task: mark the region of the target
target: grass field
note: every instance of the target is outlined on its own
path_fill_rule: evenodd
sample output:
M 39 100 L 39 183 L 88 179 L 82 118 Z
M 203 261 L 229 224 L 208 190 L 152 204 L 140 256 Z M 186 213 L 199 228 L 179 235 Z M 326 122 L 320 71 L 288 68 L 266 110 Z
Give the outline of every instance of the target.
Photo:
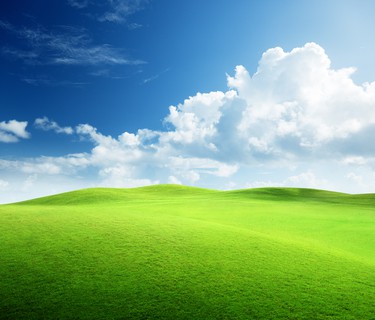
M 230 191 L 218 191 L 171 185 L 162 185 L 131 189 L 87 189 L 0 207 L 0 319 L 375 319 L 375 195 L 353 195 L 306 189 L 271 188 Z

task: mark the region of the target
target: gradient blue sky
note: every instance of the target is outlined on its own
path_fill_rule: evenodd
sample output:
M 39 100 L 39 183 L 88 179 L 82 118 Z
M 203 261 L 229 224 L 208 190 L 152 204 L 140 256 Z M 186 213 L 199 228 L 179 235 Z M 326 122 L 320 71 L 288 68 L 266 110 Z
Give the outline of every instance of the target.
M 278 185 L 324 188 L 350 192 L 375 192 L 375 152 L 371 144 L 375 118 L 374 90 L 375 64 L 373 57 L 375 42 L 373 37 L 375 2 L 370 0 L 286 1 L 211 0 L 203 1 L 82 0 L 34 1 L 17 0 L 0 2 L 0 202 L 7 202 L 84 187 L 101 186 L 127 187 L 156 183 L 180 183 L 220 189 Z M 313 91 L 308 88 L 319 84 Z

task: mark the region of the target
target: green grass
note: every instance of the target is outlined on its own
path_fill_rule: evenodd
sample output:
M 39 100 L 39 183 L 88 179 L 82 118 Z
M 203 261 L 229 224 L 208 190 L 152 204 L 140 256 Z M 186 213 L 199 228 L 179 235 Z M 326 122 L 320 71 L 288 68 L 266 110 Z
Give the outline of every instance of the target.
M 162 185 L 133 189 L 87 189 L 0 207 L 0 319 L 375 319 L 375 195 L 353 195 L 308 189 L 268 188 L 231 191 L 218 191 L 170 185 Z

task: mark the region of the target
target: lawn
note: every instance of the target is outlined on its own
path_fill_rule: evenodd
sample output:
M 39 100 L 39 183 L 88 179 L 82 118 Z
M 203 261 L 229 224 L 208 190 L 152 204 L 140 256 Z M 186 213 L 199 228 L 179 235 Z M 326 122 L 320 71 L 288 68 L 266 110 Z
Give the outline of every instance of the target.
M 375 319 L 375 195 L 353 195 L 306 189 L 270 188 L 227 191 L 219 191 L 170 185 L 161 185 L 132 189 L 87 189 L 0 207 L 0 319 Z

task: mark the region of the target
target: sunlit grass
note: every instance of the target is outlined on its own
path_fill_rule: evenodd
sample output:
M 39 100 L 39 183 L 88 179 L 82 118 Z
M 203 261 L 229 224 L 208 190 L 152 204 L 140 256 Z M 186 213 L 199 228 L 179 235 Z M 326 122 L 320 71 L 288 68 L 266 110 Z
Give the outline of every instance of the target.
M 17 204 L 0 206 L 0 318 L 5 319 L 202 319 L 373 319 L 375 312 L 375 238 L 375 197 L 371 195 L 354 196 L 315 190 L 273 188 L 224 192 L 168 185 L 131 189 L 87 189 Z

